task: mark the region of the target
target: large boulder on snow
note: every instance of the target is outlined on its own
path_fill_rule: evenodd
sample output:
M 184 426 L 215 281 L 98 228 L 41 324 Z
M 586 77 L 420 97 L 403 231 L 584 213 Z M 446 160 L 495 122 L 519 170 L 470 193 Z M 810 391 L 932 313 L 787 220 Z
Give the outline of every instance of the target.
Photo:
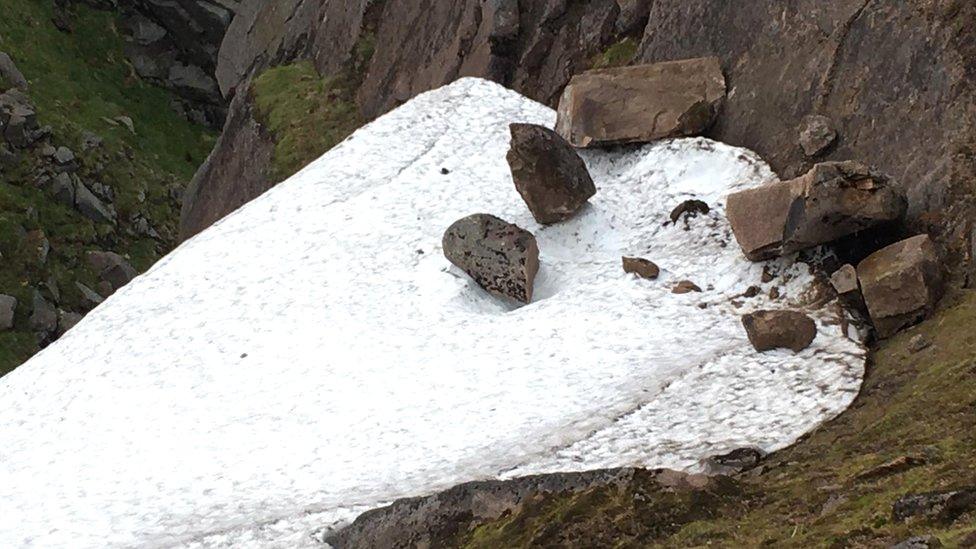
M 597 191 L 584 162 L 570 145 L 553 131 L 543 126 L 530 124 L 512 124 L 510 128 L 512 139 L 507 158 L 517 190 L 537 221 L 546 225 L 565 220 L 577 212 Z
M 857 272 L 865 302 L 879 337 L 889 337 L 903 328 L 915 324 L 930 315 L 943 293 L 943 268 L 933 242 L 927 235 L 919 235 L 891 245 L 872 254 L 857 266 Z
M 458 220 L 445 231 L 442 241 L 443 251 L 446 258 L 473 278 L 479 285 L 490 293 L 528 303 L 532 298 L 534 280 L 539 268 L 539 250 L 535 237 L 529 232 L 515 225 L 488 214 L 475 214 Z
M 754 262 L 827 243 L 871 227 L 900 220 L 905 213 L 907 205 L 904 197 L 894 189 L 887 178 L 858 162 L 821 162 L 803 176 L 792 180 L 773 183 L 731 194 L 727 200 L 727 214 L 736 239 L 746 256 Z
M 799 352 L 805 349 L 813 342 L 817 335 L 816 323 L 807 315 L 798 311 L 782 310 L 762 310 L 743 315 L 742 322 L 750 342 L 757 351 L 762 352 L 780 348 L 790 349 L 795 352 Z
M 556 131 L 576 147 L 589 147 L 638 142 L 649 142 L 665 138 L 699 135 L 712 125 L 725 97 L 726 87 L 719 59 L 714 57 L 707 57 L 620 68 L 592 70 L 573 77 L 565 89 L 559 103 Z

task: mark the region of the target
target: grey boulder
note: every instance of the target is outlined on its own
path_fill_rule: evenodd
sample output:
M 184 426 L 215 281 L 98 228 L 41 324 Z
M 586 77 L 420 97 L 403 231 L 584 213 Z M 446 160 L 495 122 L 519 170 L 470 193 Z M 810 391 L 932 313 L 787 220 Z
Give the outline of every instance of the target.
M 559 103 L 556 131 L 576 147 L 593 147 L 629 143 L 649 142 L 666 138 L 700 135 L 712 125 L 725 99 L 726 85 L 718 57 L 708 57 L 618 68 L 591 70 L 573 77 L 565 89 Z
M 15 313 L 18 301 L 12 296 L 0 294 L 0 331 L 4 331 L 13 329 Z
M 76 185 L 75 198 L 75 207 L 86 217 L 97 223 L 115 224 L 117 217 L 116 213 L 112 207 L 104 203 L 84 184 L 80 182 Z
M 113 252 L 97 251 L 89 251 L 86 255 L 87 262 L 98 275 L 101 280 L 111 285 L 113 291 L 120 289 L 138 275 L 137 271 L 121 256 Z
M 489 214 L 474 214 L 457 221 L 448 228 L 442 239 L 444 255 L 449 261 L 464 271 L 483 288 L 492 294 L 510 298 L 526 303 L 531 302 L 534 282 L 539 266 L 539 251 L 535 237 L 528 231 Z
M 26 91 L 28 87 L 27 80 L 7 53 L 0 52 L 0 81 L 4 82 L 15 88 Z
M 552 130 L 539 125 L 518 123 L 510 125 L 511 145 L 507 157 L 516 188 L 537 221 L 543 224 L 560 222 L 574 215 L 597 191 L 584 162 L 568 143 Z
M 58 324 L 58 313 L 54 306 L 46 300 L 43 297 L 36 289 L 33 294 L 32 305 L 32 313 L 29 319 L 29 326 L 32 331 L 37 332 L 45 337 L 49 335 L 55 331 Z

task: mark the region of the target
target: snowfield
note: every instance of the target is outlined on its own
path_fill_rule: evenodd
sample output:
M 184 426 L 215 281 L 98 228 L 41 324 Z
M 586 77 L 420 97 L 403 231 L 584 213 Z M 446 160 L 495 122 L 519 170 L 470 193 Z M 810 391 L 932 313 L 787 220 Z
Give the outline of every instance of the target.
M 861 384 L 865 354 L 859 344 L 844 337 L 830 309 L 807 311 L 818 320 L 819 336 L 804 352 L 754 352 L 740 323 L 740 314 L 756 308 L 787 306 L 764 296 L 776 284 L 790 300 L 803 300 L 814 280 L 805 265 L 785 260 L 768 263 L 780 275 L 771 283 L 761 284 L 762 265 L 744 259 L 723 216 L 724 195 L 776 177 L 754 153 L 701 139 L 678 140 L 608 152 L 583 152 L 599 191 L 579 216 L 558 226 L 536 224 L 514 188 L 505 159 L 511 121 L 554 125 L 555 112 L 490 82 L 468 78 L 419 97 L 364 128 L 295 176 L 188 242 L 100 306 L 66 336 L 0 381 L 0 547 L 215 546 L 295 547 L 316 544 L 321 531 L 400 497 L 427 494 L 468 480 L 628 465 L 696 469 L 699 458 L 745 445 L 779 449 L 849 405 Z M 533 304 L 521 307 L 492 298 L 446 261 L 440 248 L 441 233 L 456 219 L 477 212 L 493 213 L 536 234 L 542 263 Z M 713 213 L 676 226 L 665 223 L 672 208 L 689 197 L 707 201 Z M 621 255 L 645 256 L 663 268 L 659 281 L 640 280 L 621 271 Z M 672 285 L 688 278 L 706 291 L 675 296 Z M 751 285 L 763 286 L 759 298 L 738 298 Z

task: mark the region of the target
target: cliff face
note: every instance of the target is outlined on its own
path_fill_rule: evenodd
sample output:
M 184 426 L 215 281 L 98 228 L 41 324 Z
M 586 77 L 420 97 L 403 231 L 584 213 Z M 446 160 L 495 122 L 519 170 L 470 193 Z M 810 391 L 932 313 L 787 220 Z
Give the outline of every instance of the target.
M 756 150 L 784 177 L 804 172 L 811 164 L 797 141 L 806 116 L 824 114 L 839 133 L 839 140 L 818 159 L 857 159 L 873 164 L 896 179 L 913 201 L 912 218 L 918 228 L 943 233 L 943 241 L 968 258 L 962 239 L 968 229 L 962 220 L 963 203 L 956 198 L 971 190 L 974 168 L 974 39 L 971 24 L 976 8 L 966 3 L 930 0 L 895 3 L 847 0 L 825 4 L 811 0 L 740 2 L 666 0 L 647 2 L 618 0 L 474 1 L 387 0 L 382 2 L 289 1 L 270 5 L 246 1 L 224 42 L 216 71 L 224 94 L 247 94 L 249 78 L 272 65 L 310 58 L 323 76 L 340 70 L 365 32 L 375 36 L 375 49 L 355 91 L 355 104 L 366 121 L 413 96 L 463 76 L 487 77 L 552 106 L 571 75 L 596 64 L 626 64 L 711 55 L 720 57 L 731 89 L 724 113 L 709 136 Z M 246 174 L 221 168 L 222 148 L 247 140 L 268 147 L 269 140 L 225 136 L 208 166 L 198 173 L 184 205 L 182 236 L 188 237 L 277 182 L 264 170 L 254 168 Z M 227 132 L 254 131 L 248 124 L 233 123 Z M 244 114 L 248 99 L 238 97 L 232 109 Z

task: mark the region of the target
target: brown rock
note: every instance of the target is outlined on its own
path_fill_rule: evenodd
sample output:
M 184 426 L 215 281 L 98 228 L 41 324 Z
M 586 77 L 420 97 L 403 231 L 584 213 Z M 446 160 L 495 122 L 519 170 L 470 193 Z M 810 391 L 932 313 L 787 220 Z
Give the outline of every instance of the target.
M 890 186 L 886 178 L 855 162 L 829 162 L 816 165 L 805 175 L 793 180 L 774 183 L 734 193 L 728 196 L 726 212 L 736 238 L 746 257 L 755 262 L 827 243 L 870 227 L 901 220 L 906 208 L 905 199 Z
M 942 267 L 934 245 L 928 235 L 919 235 L 894 244 L 876 252 L 861 262 L 857 269 L 864 299 L 878 336 L 882 338 L 890 337 L 902 329 L 918 322 L 930 315 L 943 292 L 943 278 Z
M 489 214 L 475 214 L 458 220 L 448 228 L 443 237 L 442 244 L 446 258 L 467 273 L 483 288 L 493 294 L 510 298 L 527 303 L 531 302 L 534 280 L 539 267 L 539 250 L 534 236 L 529 232 Z
M 793 198 L 783 232 L 783 253 L 790 253 L 833 241 L 837 239 L 880 224 L 898 221 L 904 216 L 907 206 L 905 198 L 891 186 L 887 178 L 856 162 L 829 162 L 816 165 L 810 172 L 790 182 L 793 194 Z
M 783 231 L 793 196 L 789 182 L 776 182 L 730 194 L 727 199 L 726 215 L 732 227 L 734 235 L 747 258 L 753 261 L 760 261 L 772 258 L 781 253 Z
M 802 124 L 799 141 L 807 157 L 814 157 L 819 155 L 832 145 L 837 137 L 837 132 L 833 129 L 829 118 L 821 115 L 812 115 L 804 118 Z
M 623 257 L 622 260 L 623 270 L 627 273 L 635 274 L 640 277 L 646 279 L 657 279 L 660 273 L 660 269 L 656 264 L 649 260 L 641 258 Z
M 746 330 L 750 342 L 757 351 L 762 352 L 778 348 L 784 348 L 799 352 L 807 348 L 813 341 L 817 334 L 817 325 L 808 315 L 796 311 L 780 310 L 762 310 L 742 316 L 742 323 Z
M 511 146 L 507 158 L 517 190 L 537 221 L 544 224 L 556 223 L 572 216 L 596 193 L 596 189 L 584 162 L 570 145 L 553 131 L 542 126 L 530 124 L 511 124 Z
M 682 280 L 675 285 L 672 290 L 672 294 L 685 294 L 693 292 L 702 292 L 701 288 L 694 283 L 688 280 Z
M 727 92 L 718 58 L 708 57 L 629 67 L 593 70 L 573 77 L 560 99 L 556 131 L 576 147 L 591 147 L 628 143 L 649 142 L 665 138 L 699 135 L 713 124 Z
M 110 284 L 113 291 L 117 290 L 129 283 L 138 273 L 123 257 L 113 252 L 95 251 L 90 251 L 86 254 L 86 258 L 89 264 L 103 282 Z
M 830 278 L 833 287 L 839 296 L 843 296 L 855 293 L 859 293 L 860 290 L 858 282 L 856 269 L 850 264 L 845 264 L 832 274 Z
M 862 481 L 868 481 L 886 477 L 904 472 L 916 467 L 927 464 L 924 458 L 909 456 L 902 456 L 885 463 L 868 469 L 856 475 L 855 480 Z

